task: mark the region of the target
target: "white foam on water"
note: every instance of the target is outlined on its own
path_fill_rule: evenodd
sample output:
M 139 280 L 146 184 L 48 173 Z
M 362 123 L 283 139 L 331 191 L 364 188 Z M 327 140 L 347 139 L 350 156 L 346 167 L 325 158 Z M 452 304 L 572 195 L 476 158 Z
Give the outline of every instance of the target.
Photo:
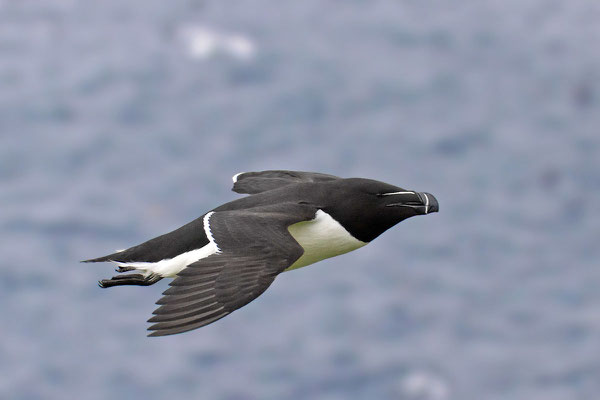
M 252 58 L 256 53 L 256 45 L 250 38 L 240 33 L 219 31 L 205 26 L 197 25 L 189 25 L 179 29 L 179 36 L 183 42 L 188 55 L 193 59 L 204 60 L 209 59 L 219 54 L 242 60 L 247 60 Z

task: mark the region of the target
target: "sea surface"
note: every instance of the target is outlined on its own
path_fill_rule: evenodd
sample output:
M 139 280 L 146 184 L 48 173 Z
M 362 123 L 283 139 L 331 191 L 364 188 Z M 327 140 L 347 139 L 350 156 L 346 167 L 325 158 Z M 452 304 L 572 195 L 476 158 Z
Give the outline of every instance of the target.
M 521 400 L 598 399 L 600 391 L 600 41 L 600 3 L 596 0 L 318 1 L 78 0 L 0 1 L 0 400 L 182 399 L 249 400 L 291 399 Z M 293 169 L 372 178 L 436 195 L 441 212 L 404 221 L 361 250 L 281 275 L 263 296 L 223 320 L 190 333 L 161 338 L 146 338 L 146 323 L 168 281 L 149 287 L 98 288 L 96 280 L 113 276 L 113 265 L 79 263 L 141 242 L 181 226 L 214 207 L 238 197 L 231 189 L 231 176 L 240 171 Z

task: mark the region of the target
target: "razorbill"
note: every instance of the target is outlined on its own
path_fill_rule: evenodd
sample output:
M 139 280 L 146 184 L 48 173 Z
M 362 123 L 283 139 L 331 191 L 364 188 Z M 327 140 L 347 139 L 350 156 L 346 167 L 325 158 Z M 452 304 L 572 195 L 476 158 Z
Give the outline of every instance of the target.
M 428 193 L 412 191 L 374 180 L 359 178 L 345 179 L 321 173 L 277 170 L 239 173 L 233 177 L 233 192 L 250 195 L 221 205 L 182 227 L 133 247 L 84 262 L 114 262 L 119 275 L 98 282 L 104 288 L 120 285 L 151 285 L 164 278 L 174 278 L 160 300 L 152 318 L 149 336 L 162 336 L 184 332 L 212 323 L 254 300 L 268 288 L 278 274 L 357 249 L 367 244 L 391 227 L 409 217 L 437 212 L 440 206 L 434 196 Z

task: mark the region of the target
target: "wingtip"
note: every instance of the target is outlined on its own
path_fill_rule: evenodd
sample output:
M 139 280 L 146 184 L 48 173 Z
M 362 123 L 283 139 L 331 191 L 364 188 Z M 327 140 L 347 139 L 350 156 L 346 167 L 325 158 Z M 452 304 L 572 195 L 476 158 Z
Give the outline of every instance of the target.
M 153 316 L 146 321 L 149 323 L 155 323 L 160 322 L 161 318 L 158 316 L 160 315 L 154 314 L 156 311 L 156 309 L 153 313 Z M 150 329 L 149 327 L 148 329 Z
M 146 331 L 149 331 L 147 335 L 149 337 L 154 337 L 165 336 L 169 334 L 155 325 L 159 325 L 155 323 L 154 324 L 148 327 Z M 150 322 L 150 320 L 147 321 Z

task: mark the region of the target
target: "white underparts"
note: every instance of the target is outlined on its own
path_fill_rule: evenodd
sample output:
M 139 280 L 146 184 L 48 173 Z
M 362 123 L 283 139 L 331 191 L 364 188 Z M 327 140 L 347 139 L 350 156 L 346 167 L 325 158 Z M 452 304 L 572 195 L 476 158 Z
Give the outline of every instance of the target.
M 347 230 L 328 214 L 318 209 L 313 220 L 297 223 L 287 227 L 293 238 L 304 248 L 304 253 L 296 262 L 286 269 L 286 271 L 303 267 L 328 258 L 346 253 L 368 244 L 353 237 Z M 161 260 L 157 262 L 138 262 L 116 263 L 120 266 L 127 267 L 133 267 L 145 275 L 155 274 L 170 278 L 174 277 L 187 266 L 201 259 L 220 252 L 210 229 L 209 221 L 214 212 L 209 212 L 203 217 L 204 232 L 210 242 L 201 248 L 183 253 L 173 258 Z
M 157 262 L 138 262 L 118 263 L 119 266 L 130 267 L 134 267 L 145 275 L 156 274 L 165 277 L 174 277 L 183 269 L 189 265 L 203 258 L 207 257 L 220 251 L 213 238 L 209 225 L 209 219 L 213 212 L 210 212 L 205 215 L 203 221 L 205 233 L 210 242 L 201 248 L 189 251 L 181 254 L 173 258 L 161 260 Z
M 288 227 L 289 232 L 294 238 L 304 249 L 304 253 L 296 262 L 286 269 L 286 271 L 303 267 L 322 260 L 328 258 L 346 253 L 359 248 L 367 244 L 367 243 L 354 238 L 344 227 L 328 214 L 321 210 L 317 210 L 314 220 L 297 223 Z

